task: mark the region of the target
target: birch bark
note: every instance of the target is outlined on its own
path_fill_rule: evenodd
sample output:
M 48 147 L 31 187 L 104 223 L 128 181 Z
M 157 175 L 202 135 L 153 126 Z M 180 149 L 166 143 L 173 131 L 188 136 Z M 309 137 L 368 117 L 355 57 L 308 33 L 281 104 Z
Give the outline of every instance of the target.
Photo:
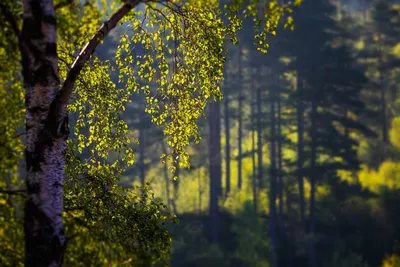
M 64 228 L 62 223 L 65 152 L 65 142 L 68 136 L 68 123 L 65 104 L 58 108 L 58 115 L 54 112 L 57 106 L 57 100 L 60 89 L 60 81 L 58 71 L 57 49 L 56 20 L 55 12 L 51 0 L 44 0 L 38 1 L 24 0 L 23 26 L 20 41 L 21 47 L 24 84 L 26 96 L 26 183 L 28 195 L 25 205 L 25 217 L 24 224 L 26 253 L 25 266 L 60 266 L 65 248 Z
M 25 254 L 25 266 L 61 266 L 66 245 L 66 241 L 62 219 L 64 194 L 63 190 L 66 141 L 69 133 L 68 124 L 67 105 L 77 78 L 83 66 L 101 41 L 117 24 L 124 16 L 141 1 L 137 0 L 127 1 L 100 29 L 83 49 L 72 66 L 60 91 L 60 81 L 57 56 L 56 16 L 52 0 L 24 0 L 23 25 L 19 40 L 19 45 L 22 57 L 22 70 L 26 99 L 26 149 L 25 153 L 26 163 L 26 183 L 28 196 L 25 205 L 25 218 L 24 223 L 26 256 Z

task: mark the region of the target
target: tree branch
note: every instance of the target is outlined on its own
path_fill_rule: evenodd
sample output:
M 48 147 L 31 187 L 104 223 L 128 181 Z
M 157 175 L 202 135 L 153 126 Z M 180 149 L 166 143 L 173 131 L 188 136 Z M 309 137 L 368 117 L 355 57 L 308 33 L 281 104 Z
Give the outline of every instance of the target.
M 75 211 L 83 211 L 84 209 L 84 207 L 83 206 L 79 206 L 79 207 L 70 208 L 68 207 L 64 207 L 64 211 L 68 212 Z
M 26 192 L 26 190 L 24 189 L 7 190 L 6 190 L 0 189 L 0 194 L 4 194 L 13 195 L 25 196 Z
M 72 4 L 74 0 L 64 0 L 66 1 L 62 1 L 58 3 L 54 6 L 54 9 L 57 10 L 69 5 Z
M 62 87 L 60 94 L 60 100 L 62 105 L 67 105 L 73 90 L 74 85 L 84 65 L 90 58 L 95 49 L 98 45 L 107 35 L 129 11 L 136 7 L 140 3 L 144 0 L 128 0 L 118 11 L 111 16 L 109 20 L 105 22 L 99 30 L 84 47 L 79 54 L 75 60 L 72 66 Z

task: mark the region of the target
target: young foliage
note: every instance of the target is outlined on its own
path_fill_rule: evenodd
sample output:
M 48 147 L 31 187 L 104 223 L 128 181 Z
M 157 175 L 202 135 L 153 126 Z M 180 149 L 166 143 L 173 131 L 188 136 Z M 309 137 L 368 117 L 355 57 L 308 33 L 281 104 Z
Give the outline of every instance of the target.
M 76 265 L 97 264 L 101 265 L 128 262 L 148 264 L 168 259 L 171 240 L 164 224 L 174 218 L 164 211 L 166 207 L 155 199 L 148 185 L 140 189 L 125 190 L 117 185 L 119 178 L 126 168 L 134 163 L 134 155 L 130 143 L 132 139 L 127 124 L 121 117 L 133 92 L 140 91 L 145 92 L 147 104 L 146 112 L 152 115 L 152 121 L 163 128 L 167 144 L 172 148 L 167 160 L 178 161 L 181 166 L 189 166 L 188 153 L 185 149 L 192 140 L 197 143 L 201 140 L 196 122 L 202 116 L 207 102 L 223 98 L 219 86 L 223 78 L 222 70 L 225 59 L 224 47 L 228 39 L 236 41 L 236 33 L 241 27 L 241 19 L 252 16 L 260 29 L 255 38 L 261 51 L 267 52 L 266 36 L 270 33 L 274 35 L 279 23 L 291 9 L 288 5 L 279 6 L 275 0 L 268 2 L 262 12 L 255 12 L 251 10 L 258 1 L 233 1 L 222 8 L 220 1 L 194 0 L 185 2 L 173 1 L 142 2 L 141 7 L 125 16 L 121 22 L 126 33 L 121 36 L 114 60 L 104 61 L 95 53 L 83 68 L 77 80 L 68 109 L 71 114 L 72 138 L 67 141 L 64 195 L 64 222 L 66 226 L 68 246 L 64 262 Z M 0 134 L 0 190 L 5 191 L 13 189 L 22 182 L 17 171 L 24 147 L 21 140 L 19 129 L 24 121 L 24 92 L 20 75 L 18 40 L 20 6 L 12 1 L 1 4 L 0 60 L 1 64 L 0 85 L 0 108 L 6 111 L 1 114 Z M 116 8 L 115 4 L 108 5 L 107 1 L 88 1 L 83 5 L 77 0 L 67 4 L 55 0 L 58 39 L 57 48 L 59 75 L 62 81 L 67 79 L 68 73 L 80 50 L 97 31 L 100 21 Z M 12 198 L 9 202 L 1 191 L 0 237 L 7 242 L 1 242 L 2 262 L 16 265 L 21 264 L 21 254 L 23 250 L 21 204 L 20 199 Z M 17 247 L 19 251 L 10 249 L 10 243 Z M 286 25 L 291 25 L 293 19 L 289 18 Z M 118 72 L 118 82 L 112 77 Z M 170 168 L 173 172 L 176 165 L 171 163 Z

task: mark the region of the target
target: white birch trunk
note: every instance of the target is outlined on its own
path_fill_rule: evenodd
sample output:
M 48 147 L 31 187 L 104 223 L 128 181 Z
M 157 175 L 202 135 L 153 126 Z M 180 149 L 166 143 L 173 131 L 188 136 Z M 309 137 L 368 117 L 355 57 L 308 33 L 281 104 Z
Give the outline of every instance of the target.
M 25 222 L 24 227 L 25 233 L 26 251 L 25 266 L 60 266 L 64 252 L 65 246 L 64 228 L 62 223 L 63 201 L 64 168 L 65 160 L 65 142 L 68 136 L 68 126 L 65 105 L 59 106 L 57 116 L 54 112 L 57 105 L 56 99 L 60 89 L 60 82 L 58 72 L 56 22 L 55 12 L 51 0 L 36 1 L 32 0 L 24 0 L 23 27 L 21 34 L 21 48 L 24 83 L 26 99 L 26 183 L 28 194 L 25 206 Z
M 25 218 L 24 222 L 26 257 L 25 255 L 25 266 L 62 266 L 66 243 L 62 219 L 64 194 L 63 190 L 66 141 L 69 133 L 66 108 L 76 80 L 83 66 L 88 60 L 97 46 L 127 13 L 140 3 L 140 0 L 129 0 L 114 14 L 103 25 L 84 48 L 75 61 L 61 89 L 58 69 L 57 50 L 56 16 L 52 0 L 24 0 L 23 25 L 22 31 L 19 37 L 19 46 L 21 51 L 24 83 L 26 98 L 26 182 L 28 196 L 25 205 Z

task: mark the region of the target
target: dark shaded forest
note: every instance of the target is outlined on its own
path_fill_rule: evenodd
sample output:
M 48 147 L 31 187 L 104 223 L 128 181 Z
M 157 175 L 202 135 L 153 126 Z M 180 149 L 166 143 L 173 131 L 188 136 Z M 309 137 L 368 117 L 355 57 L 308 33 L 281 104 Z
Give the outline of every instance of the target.
M 179 266 L 400 266 L 400 219 L 399 215 L 400 187 L 399 141 L 400 121 L 399 113 L 400 5 L 386 1 L 342 1 L 331 3 L 327 1 L 305 1 L 294 13 L 295 28 L 293 32 L 279 31 L 276 37 L 271 38 L 268 54 L 262 55 L 253 47 L 250 24 L 240 32 L 239 45 L 230 47 L 224 71 L 223 101 L 210 104 L 207 115 L 200 127 L 203 139 L 200 144 L 190 147 L 192 165 L 190 170 L 180 169 L 177 181 L 154 156 L 162 150 L 158 132 L 149 124 L 136 120 L 137 134 L 142 145 L 138 146 L 139 162 L 130 169 L 123 182 L 128 186 L 132 183 L 132 177 L 136 177 L 134 183 L 149 181 L 156 193 L 179 218 L 180 224 L 171 228 L 173 239 L 171 265 Z
M 100 83 L 118 83 L 122 79 L 112 71 L 106 79 L 101 76 L 109 70 L 98 62 L 116 59 L 109 68 L 122 69 L 117 57 L 125 27 L 117 27 L 97 50 L 91 67 L 84 69 L 89 74 L 76 83 L 83 88 L 100 88 L 100 93 L 78 93 L 90 103 L 86 106 L 71 104 L 71 112 L 87 112 L 88 116 L 71 115 L 69 122 L 79 141 L 90 143 L 96 152 L 83 145 L 67 149 L 67 175 L 74 176 L 67 183 L 73 193 L 65 194 L 65 226 L 72 233 L 65 266 L 151 266 L 154 260 L 136 258 L 137 248 L 148 239 L 152 243 L 142 251 L 164 254 L 166 240 L 172 237 L 169 266 L 262 267 L 400 267 L 400 2 L 393 0 L 306 0 L 292 12 L 293 31 L 282 26 L 268 35 L 268 54 L 261 53 L 254 43 L 254 25 L 250 18 L 243 20 L 243 28 L 238 33 L 238 44 L 225 44 L 227 55 L 223 66 L 222 97 L 219 101 L 211 99 L 197 125 L 200 136 L 186 148 L 190 163 L 189 169 L 184 162 L 186 157 L 165 144 L 165 132 L 152 117 L 147 91 L 152 92 L 158 85 L 153 82 L 141 80 L 136 94 L 126 95 L 121 91 L 113 99 Z M 18 147 L 13 143 L 2 144 L 8 133 L 6 127 L 0 143 L 1 176 L 0 201 L 0 266 L 20 266 L 23 255 L 15 256 L 23 249 L 22 202 L 24 190 L 9 190 L 18 188 L 25 174 L 23 164 L 10 147 Z M 103 155 L 104 168 L 92 169 L 82 163 L 105 153 L 101 144 L 121 146 L 134 154 L 134 163 L 122 171 L 112 164 L 121 158 L 117 152 Z M 107 129 L 108 122 L 121 120 L 127 123 L 115 129 L 129 129 L 129 146 L 113 140 L 114 129 Z M 125 198 L 129 193 L 115 193 L 113 176 L 122 189 L 137 189 L 141 192 L 134 210 L 128 210 Z M 92 128 L 84 122 L 103 114 L 94 105 L 125 109 L 122 114 L 104 113 L 105 120 Z M 9 92 L 5 84 L 0 92 L 0 107 L 7 108 L 5 95 Z M 0 130 L 6 126 L 5 112 L 0 118 Z M 144 45 L 136 51 L 145 58 L 147 49 Z M 9 157 L 19 162 L 18 167 L 8 163 Z M 140 238 L 133 234 L 134 243 L 129 239 L 131 231 L 137 231 Z M 130 220 L 140 223 L 125 226 L 125 222 Z M 89 102 L 101 96 L 105 101 Z M 76 33 L 65 31 L 68 38 Z M 66 69 L 60 66 L 61 77 Z M 65 65 L 71 65 L 73 61 L 68 59 Z M 109 229 L 113 237 L 105 234 Z

